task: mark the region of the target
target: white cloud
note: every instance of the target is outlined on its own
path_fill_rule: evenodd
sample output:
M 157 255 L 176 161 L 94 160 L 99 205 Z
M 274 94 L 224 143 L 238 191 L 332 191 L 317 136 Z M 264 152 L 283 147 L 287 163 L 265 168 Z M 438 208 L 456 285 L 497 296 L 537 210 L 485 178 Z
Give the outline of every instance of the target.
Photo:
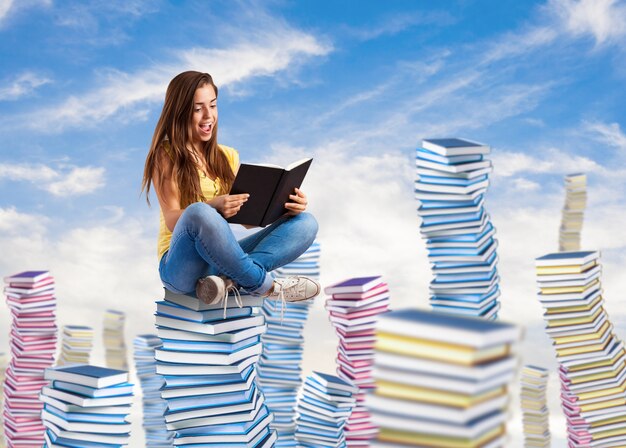
M 37 131 L 59 132 L 70 126 L 97 126 L 104 120 L 115 117 L 127 120 L 145 119 L 147 113 L 155 103 L 162 101 L 167 85 L 173 76 L 185 70 L 209 71 L 220 88 L 230 88 L 247 79 L 262 76 L 271 76 L 299 64 L 308 58 L 322 56 L 331 51 L 331 46 L 322 43 L 315 37 L 280 23 L 275 22 L 271 27 L 256 32 L 252 31 L 226 48 L 196 48 L 179 51 L 175 57 L 167 61 L 161 61 L 148 68 L 132 73 L 109 69 L 98 73 L 97 88 L 68 98 L 61 103 L 40 110 L 36 127 L 29 120 L 26 125 Z
M 56 196 L 71 196 L 91 193 L 105 185 L 104 175 L 106 170 L 101 167 L 86 167 L 73 167 L 70 172 L 66 174 L 65 178 L 59 181 L 49 183 L 45 188 L 51 193 Z
M 513 187 L 517 190 L 521 192 L 536 191 L 540 189 L 541 187 L 539 183 L 523 178 L 517 178 L 513 180 Z
M 34 184 L 39 188 L 45 190 L 54 195 L 63 197 L 81 195 L 91 193 L 105 185 L 105 169 L 101 167 L 94 167 L 88 166 L 84 167 L 68 166 L 64 165 L 56 169 L 40 164 L 37 165 L 4 163 L 0 165 L 0 180 L 5 179 L 13 181 L 26 181 Z
M 584 129 L 591 134 L 591 138 L 612 147 L 626 151 L 626 136 L 621 129 L 619 123 L 610 123 L 610 124 L 598 122 L 585 122 L 583 125 Z
M 9 16 L 14 14 L 18 10 L 42 6 L 49 6 L 52 4 L 52 0 L 21 0 L 17 2 L 13 0 L 0 0 L 0 27 L 6 24 L 6 21 Z
M 382 36 L 392 36 L 417 26 L 444 26 L 452 24 L 455 20 L 448 12 L 410 12 L 398 13 L 391 16 L 385 17 L 378 24 L 363 26 L 357 29 L 353 28 L 348 28 L 348 33 L 363 41 L 376 39 Z
M 567 174 L 575 172 L 605 172 L 604 168 L 596 162 L 586 157 L 568 153 L 556 148 L 546 148 L 546 149 L 525 153 L 502 150 L 497 150 L 493 152 L 492 159 L 494 167 L 494 176 L 504 178 L 520 174 L 542 173 L 563 174 Z M 535 155 L 539 153 L 539 157 Z
M 55 179 L 60 175 L 57 171 L 47 166 L 39 164 L 35 165 L 25 164 L 13 164 L 5 163 L 0 165 L 0 179 L 6 179 L 14 181 L 25 181 L 36 182 L 40 181 L 47 182 Z
M 576 36 L 591 35 L 595 40 L 597 45 L 618 41 L 626 34 L 626 6 L 622 1 L 616 0 L 550 0 L 547 7 L 557 16 L 566 32 Z
M 48 78 L 39 76 L 31 72 L 25 72 L 10 81 L 6 82 L 4 86 L 0 86 L 0 101 L 7 100 L 15 100 L 31 94 L 38 88 L 41 86 L 53 82 Z
M 13 5 L 13 0 L 0 0 L 0 22 L 6 17 Z

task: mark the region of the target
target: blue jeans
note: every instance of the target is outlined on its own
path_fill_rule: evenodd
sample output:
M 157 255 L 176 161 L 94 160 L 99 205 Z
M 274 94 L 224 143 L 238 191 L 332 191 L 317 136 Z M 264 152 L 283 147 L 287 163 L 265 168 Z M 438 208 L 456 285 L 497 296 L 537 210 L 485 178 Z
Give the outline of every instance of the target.
M 208 275 L 222 275 L 231 279 L 239 286 L 251 294 L 260 295 L 269 290 L 273 281 L 268 272 L 291 262 L 300 256 L 314 241 L 318 228 L 316 219 L 310 213 L 301 213 L 295 216 L 283 216 L 272 224 L 252 235 L 237 241 L 227 221 L 211 206 L 200 201 L 187 207 L 178 220 L 173 231 L 169 249 L 160 260 L 159 271 L 162 282 L 166 288 L 176 293 L 185 294 L 195 293 L 196 283 L 198 279 Z

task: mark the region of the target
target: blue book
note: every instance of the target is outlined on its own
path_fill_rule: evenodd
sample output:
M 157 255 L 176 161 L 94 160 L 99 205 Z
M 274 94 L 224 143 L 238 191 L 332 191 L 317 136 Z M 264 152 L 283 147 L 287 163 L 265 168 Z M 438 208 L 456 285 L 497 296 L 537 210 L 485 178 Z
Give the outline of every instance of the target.
M 167 400 L 168 409 L 172 412 L 178 412 L 192 409 L 211 408 L 237 404 L 247 403 L 251 402 L 252 397 L 257 388 L 253 385 L 250 389 L 243 391 L 206 395 L 201 395 L 193 397 L 171 398 Z
M 422 221 L 421 230 L 428 231 L 429 226 L 436 226 L 441 224 L 460 223 L 468 223 L 476 222 L 480 222 L 485 211 L 481 210 L 476 212 L 455 214 L 435 215 L 421 217 Z
M 129 414 L 105 414 L 95 413 L 73 412 L 65 412 L 49 404 L 45 404 L 44 409 L 56 415 L 69 422 L 81 422 L 104 423 L 109 423 L 113 424 L 126 423 L 127 415 Z
M 165 375 L 164 379 L 168 387 L 183 387 L 206 386 L 222 384 L 231 384 L 246 381 L 252 372 L 253 370 L 253 366 L 248 366 L 241 374 L 237 373 L 233 374 L 201 375 L 179 376 Z
M 416 151 L 416 157 L 420 159 L 433 161 L 445 164 L 454 165 L 458 164 L 471 162 L 475 162 L 483 160 L 483 156 L 480 154 L 471 154 L 451 156 L 444 156 L 428 150 L 423 148 L 418 148 Z
M 422 140 L 422 147 L 435 153 L 446 156 L 453 156 L 469 154 L 488 154 L 490 150 L 489 146 L 480 143 L 465 139 L 457 138 L 432 138 Z
M 535 260 L 537 267 L 550 266 L 575 265 L 584 265 L 600 257 L 600 253 L 597 251 L 570 251 L 568 252 L 563 252 L 553 253 L 540 257 Z
M 311 375 L 312 380 L 322 385 L 327 391 L 334 390 L 349 392 L 354 394 L 358 392 L 358 387 L 337 376 L 324 373 L 323 372 L 313 371 Z
M 446 185 L 465 186 L 469 186 L 483 181 L 488 179 L 488 175 L 483 175 L 470 179 L 459 178 L 443 177 L 434 176 L 426 175 L 419 175 L 419 179 L 418 182 L 423 183 Z
M 211 322 L 224 319 L 224 313 L 223 309 L 217 309 L 201 311 L 195 311 L 168 301 L 158 301 L 157 304 L 157 315 L 177 318 L 178 319 L 194 322 Z M 251 315 L 253 310 L 252 307 L 244 307 L 240 308 L 232 308 L 228 310 L 228 318 L 246 317 Z
M 50 380 L 57 380 L 95 388 L 100 388 L 112 386 L 124 383 L 128 381 L 128 372 L 96 366 L 86 365 L 79 365 L 75 366 L 49 368 L 45 370 L 45 379 Z
M 463 317 L 454 315 L 416 309 L 404 309 L 385 313 L 379 317 L 377 331 L 421 339 L 434 339 L 447 343 L 465 345 L 475 347 L 485 347 L 503 344 L 512 343 L 518 340 L 520 333 L 519 328 L 512 324 L 490 321 L 478 318 Z
M 129 383 L 123 383 L 112 386 L 100 388 L 94 388 L 77 384 L 61 381 L 53 381 L 53 387 L 58 390 L 73 392 L 83 396 L 95 398 L 104 397 L 111 397 L 128 395 L 132 395 L 133 385 Z
M 367 277 L 352 278 L 329 286 L 324 289 L 324 293 L 328 295 L 343 293 L 359 293 L 364 292 L 384 282 L 380 276 L 371 276 Z
M 169 339 L 163 339 L 163 348 L 167 350 L 182 351 L 207 351 L 219 353 L 225 353 L 235 351 L 257 343 L 260 341 L 260 336 L 254 336 L 235 343 L 219 342 L 188 341 Z

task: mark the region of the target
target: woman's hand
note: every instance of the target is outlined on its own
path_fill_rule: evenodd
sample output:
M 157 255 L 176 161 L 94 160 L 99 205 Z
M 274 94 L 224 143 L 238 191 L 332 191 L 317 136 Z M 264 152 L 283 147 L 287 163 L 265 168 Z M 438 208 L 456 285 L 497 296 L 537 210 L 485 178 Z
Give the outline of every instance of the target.
M 231 217 L 237 214 L 243 204 L 248 200 L 249 194 L 239 194 L 235 195 L 224 195 L 218 196 L 206 202 L 214 208 L 226 219 Z
M 290 195 L 289 197 L 292 202 L 285 203 L 285 207 L 288 211 L 287 214 L 294 216 L 305 211 L 308 203 L 306 195 L 299 189 L 297 187 L 295 190 L 295 194 Z

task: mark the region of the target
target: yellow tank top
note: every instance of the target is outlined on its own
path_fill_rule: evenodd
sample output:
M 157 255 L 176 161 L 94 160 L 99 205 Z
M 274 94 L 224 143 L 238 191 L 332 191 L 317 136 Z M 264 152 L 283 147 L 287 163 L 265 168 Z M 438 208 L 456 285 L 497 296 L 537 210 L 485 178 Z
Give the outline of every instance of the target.
M 200 184 L 203 195 L 208 201 L 221 194 L 225 194 L 226 192 L 220 190 L 220 180 L 218 177 L 214 182 L 211 178 L 206 177 L 202 170 L 198 170 L 198 174 L 200 179 Z M 172 233 L 166 226 L 162 210 L 160 210 L 160 219 L 158 241 L 157 240 L 158 259 L 160 260 L 163 255 L 169 248 Z M 230 165 L 234 173 L 239 165 L 239 153 L 234 149 L 224 145 L 219 145 L 220 148 L 226 155 Z

